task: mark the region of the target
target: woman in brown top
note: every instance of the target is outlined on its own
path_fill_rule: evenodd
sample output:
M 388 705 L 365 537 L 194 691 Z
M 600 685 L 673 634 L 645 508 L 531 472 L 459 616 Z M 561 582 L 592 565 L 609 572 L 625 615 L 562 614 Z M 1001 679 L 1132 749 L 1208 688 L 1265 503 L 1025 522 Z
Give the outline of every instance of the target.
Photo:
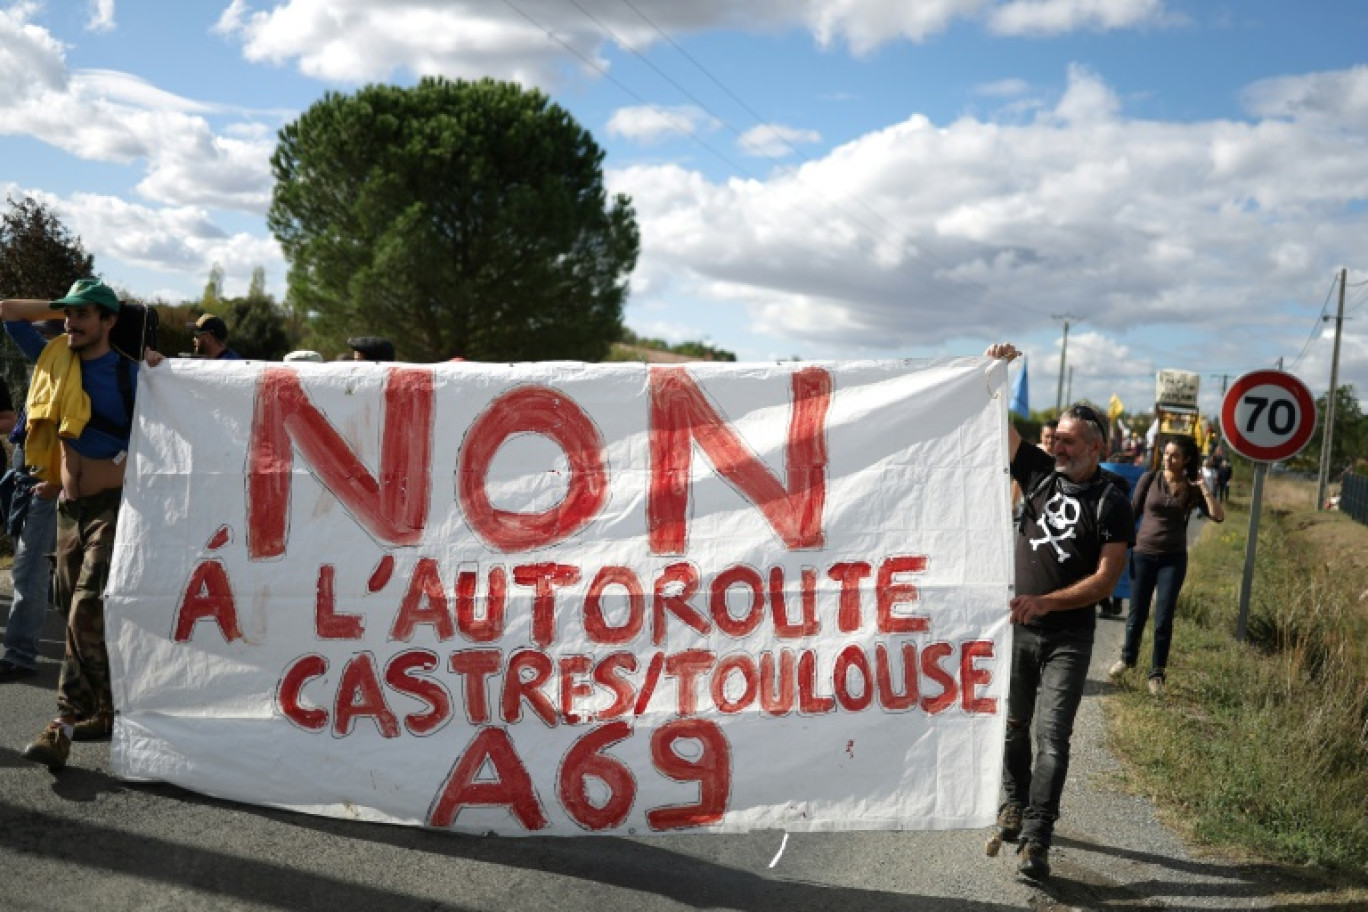
M 1133 500 L 1133 510 L 1140 523 L 1131 559 L 1132 601 L 1120 660 L 1110 668 L 1113 678 L 1136 666 L 1143 631 L 1156 593 L 1153 653 L 1148 682 L 1150 692 L 1162 696 L 1177 598 L 1185 577 L 1187 562 L 1186 528 L 1193 509 L 1219 523 L 1224 521 L 1224 510 L 1201 475 L 1200 455 L 1191 437 L 1173 437 L 1163 448 L 1162 469 L 1145 473 L 1137 483 Z

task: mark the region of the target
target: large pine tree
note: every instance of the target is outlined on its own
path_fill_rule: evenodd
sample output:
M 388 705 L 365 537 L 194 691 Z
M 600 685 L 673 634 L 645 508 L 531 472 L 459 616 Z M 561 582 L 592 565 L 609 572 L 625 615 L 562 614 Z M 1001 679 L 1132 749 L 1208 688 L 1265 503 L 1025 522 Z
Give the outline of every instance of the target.
M 289 305 L 314 322 L 320 338 L 336 343 L 350 335 L 381 335 L 392 339 L 402 360 L 433 361 L 459 356 L 474 360 L 602 359 L 619 335 L 628 276 L 636 261 L 640 238 L 629 199 L 620 195 L 609 201 L 602 179 L 602 152 L 589 133 L 539 92 L 492 80 L 470 82 L 428 78 L 413 87 L 369 86 L 352 95 L 328 94 L 282 131 L 271 163 L 276 181 L 268 221 L 290 262 Z

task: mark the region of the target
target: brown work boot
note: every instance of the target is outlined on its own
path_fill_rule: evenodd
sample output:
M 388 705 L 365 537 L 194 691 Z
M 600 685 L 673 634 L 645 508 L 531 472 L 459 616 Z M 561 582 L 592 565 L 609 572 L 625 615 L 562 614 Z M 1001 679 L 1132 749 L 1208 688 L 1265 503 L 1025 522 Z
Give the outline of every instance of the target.
M 1003 843 L 1015 843 L 1018 839 L 1022 824 L 1022 806 L 1009 802 L 1001 806 L 994 829 L 985 846 L 985 853 L 991 857 L 996 856 Z
M 80 742 L 101 741 L 109 740 L 112 734 L 113 713 L 108 711 L 102 711 L 79 721 L 73 725 L 72 740 Z
M 1018 872 L 1027 877 L 1037 880 L 1047 879 L 1051 872 L 1051 867 L 1049 861 L 1049 846 L 1040 839 L 1023 839 L 1018 849 L 1018 854 L 1022 857 L 1018 867 Z
M 23 750 L 22 755 L 25 759 L 47 765 L 50 771 L 56 772 L 64 767 L 69 756 L 71 740 L 63 728 L 63 724 L 59 720 L 53 722 L 32 742 Z

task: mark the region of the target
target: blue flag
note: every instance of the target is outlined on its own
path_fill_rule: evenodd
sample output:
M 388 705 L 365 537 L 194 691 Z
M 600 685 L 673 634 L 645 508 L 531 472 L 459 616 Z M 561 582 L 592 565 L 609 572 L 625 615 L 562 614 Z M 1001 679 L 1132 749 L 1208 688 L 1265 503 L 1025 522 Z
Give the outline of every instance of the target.
M 1027 366 L 1025 358 L 1023 357 L 1021 370 L 1013 385 L 1012 396 L 1009 411 L 1027 420 L 1030 414 L 1029 403 L 1029 388 Z

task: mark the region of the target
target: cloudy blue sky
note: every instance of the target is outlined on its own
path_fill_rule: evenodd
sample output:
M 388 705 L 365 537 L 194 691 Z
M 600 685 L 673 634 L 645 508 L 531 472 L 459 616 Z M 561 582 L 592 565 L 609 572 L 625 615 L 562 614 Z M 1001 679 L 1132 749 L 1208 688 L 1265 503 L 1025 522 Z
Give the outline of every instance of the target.
M 268 165 L 277 130 L 329 90 L 347 92 L 369 82 L 413 83 L 420 75 L 505 78 L 543 89 L 597 136 L 611 188 L 634 198 L 644 241 L 626 321 L 638 334 L 712 343 L 746 360 L 884 358 L 979 354 L 991 340 L 1010 339 L 1027 351 L 1034 408 L 1055 404 L 1063 318 L 1068 316 L 1072 397 L 1147 406 L 1159 367 L 1201 372 L 1204 404 L 1214 408 L 1224 379 L 1283 361 L 1318 394 L 1328 388 L 1339 269 L 1349 269 L 1340 378 L 1368 397 L 1368 72 L 1368 5 L 1354 0 L 618 0 L 227 0 L 169 3 L 156 0 L 0 0 L 0 194 L 39 198 L 81 237 L 107 280 L 135 294 L 172 301 L 198 296 L 212 263 L 223 264 L 228 293 L 242 293 L 255 266 L 266 267 L 271 292 L 284 297 L 286 265 L 264 222 L 272 185 Z

